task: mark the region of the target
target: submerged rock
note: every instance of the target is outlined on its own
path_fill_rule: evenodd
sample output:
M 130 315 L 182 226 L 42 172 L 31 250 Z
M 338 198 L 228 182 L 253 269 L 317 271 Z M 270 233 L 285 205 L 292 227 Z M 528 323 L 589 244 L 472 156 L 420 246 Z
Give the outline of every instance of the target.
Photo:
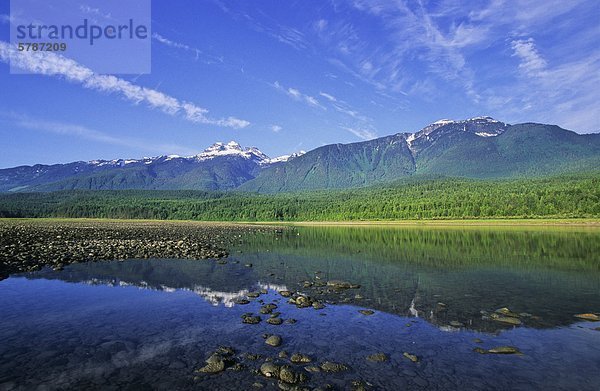
M 518 319 L 513 317 L 505 316 L 500 316 L 500 315 L 493 313 L 495 314 L 491 314 L 490 318 L 495 321 L 508 324 L 515 325 L 520 325 L 522 324 L 521 320 Z
M 372 354 L 366 357 L 367 360 L 373 362 L 384 362 L 388 360 L 389 359 L 388 356 L 384 353 L 374 353 L 376 354 Z
M 327 286 L 332 287 L 338 289 L 348 289 L 353 285 L 349 282 L 340 280 L 329 280 L 331 281 L 327 281 Z
M 280 318 L 276 317 L 273 317 L 266 320 L 267 323 L 273 325 L 281 325 L 283 322 L 284 321 Z
M 353 391 L 365 391 L 369 389 L 367 383 L 363 381 L 359 380 L 353 380 L 351 383 L 352 388 L 350 389 Z
M 284 382 L 290 384 L 294 384 L 302 382 L 305 380 L 305 374 L 294 371 L 289 365 L 285 365 L 280 368 L 279 375 L 279 379 Z
M 268 314 L 272 313 L 273 310 L 277 308 L 277 305 L 272 303 L 271 304 L 267 304 L 262 306 L 260 310 L 260 313 L 263 314 Z
M 577 318 L 589 321 L 600 321 L 600 316 L 597 315 L 592 313 L 585 313 L 583 314 L 578 314 L 573 316 Z
M 375 312 L 371 310 L 366 310 L 362 309 L 364 310 L 359 310 L 358 312 L 364 315 L 370 316 L 368 315 L 373 315 Z
M 516 347 L 508 346 L 502 346 L 493 348 L 487 350 L 479 347 L 474 348 L 473 351 L 474 351 L 481 354 L 522 354 Z
M 417 361 L 418 363 L 419 359 L 416 355 L 408 353 L 409 352 L 404 352 L 403 355 L 405 357 L 411 361 L 416 363 Z
M 276 347 L 280 346 L 282 342 L 282 338 L 280 336 L 276 335 L 272 335 L 268 337 L 265 342 L 266 344 L 271 346 Z
M 343 364 L 334 362 L 327 361 L 323 363 L 322 363 L 320 367 L 321 370 L 325 372 L 330 372 L 335 373 L 344 371 L 349 370 L 347 366 Z
M 262 356 L 259 354 L 247 353 L 244 355 L 244 359 L 245 358 L 248 360 L 254 361 L 260 359 Z
M 263 364 L 262 364 L 260 368 L 260 372 L 263 376 L 267 377 L 272 378 L 272 377 L 277 378 L 279 377 L 279 367 L 273 363 L 271 362 L 267 362 Z
M 198 370 L 199 372 L 211 374 L 217 373 L 223 371 L 225 368 L 225 364 L 224 360 L 220 359 L 222 360 L 218 360 L 211 362 L 207 363 L 206 365 Z
M 279 352 L 278 357 L 282 359 L 284 359 L 288 358 L 288 355 L 287 351 L 283 350 Z
M 488 350 L 487 352 L 491 354 L 521 354 L 521 353 L 516 347 L 508 346 L 499 346 L 501 347 L 496 347 Z
M 245 316 L 241 317 L 243 318 L 242 322 L 248 324 L 256 324 L 260 323 L 262 319 L 261 318 L 260 316 L 245 315 Z
M 310 357 L 306 355 L 299 353 L 295 353 L 291 355 L 290 361 L 293 363 L 299 364 L 304 363 L 309 363 L 312 361 Z
M 498 309 L 494 312 L 496 313 L 505 316 L 509 317 L 518 318 L 519 316 L 518 314 L 511 311 L 508 308 L 504 307 L 499 309 Z

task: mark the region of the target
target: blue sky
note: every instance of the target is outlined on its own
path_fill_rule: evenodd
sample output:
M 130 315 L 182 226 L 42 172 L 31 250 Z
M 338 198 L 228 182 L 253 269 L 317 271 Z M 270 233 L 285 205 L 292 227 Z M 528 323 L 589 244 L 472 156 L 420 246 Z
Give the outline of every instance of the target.
M 530 122 L 552 123 L 582 133 L 600 131 L 600 3 L 594 0 L 386 1 L 347 0 L 265 1 L 152 1 L 152 73 L 143 75 L 92 75 L 93 83 L 77 79 L 72 66 L 31 75 L 9 75 L 8 50 L 10 19 L 9 1 L 0 1 L 0 167 L 39 163 L 53 163 L 94 159 L 133 158 L 166 154 L 194 155 L 216 141 L 235 140 L 246 146 L 255 145 L 271 157 L 332 143 L 354 142 L 404 131 L 413 132 L 441 118 L 462 119 L 486 114 L 509 123 Z

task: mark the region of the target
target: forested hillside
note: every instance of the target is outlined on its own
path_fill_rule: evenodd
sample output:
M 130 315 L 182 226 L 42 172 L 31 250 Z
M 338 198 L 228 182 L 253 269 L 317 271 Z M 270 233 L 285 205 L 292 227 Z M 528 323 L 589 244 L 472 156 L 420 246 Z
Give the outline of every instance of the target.
M 569 218 L 600 217 L 600 176 L 597 172 L 583 175 L 524 180 L 485 180 L 438 178 L 407 179 L 387 185 L 353 190 L 337 190 L 269 195 L 229 192 L 181 191 L 68 191 L 48 193 L 25 193 L 0 195 L 0 217 L 78 217 L 211 220 L 234 221 L 294 221 L 428 219 L 546 217 Z

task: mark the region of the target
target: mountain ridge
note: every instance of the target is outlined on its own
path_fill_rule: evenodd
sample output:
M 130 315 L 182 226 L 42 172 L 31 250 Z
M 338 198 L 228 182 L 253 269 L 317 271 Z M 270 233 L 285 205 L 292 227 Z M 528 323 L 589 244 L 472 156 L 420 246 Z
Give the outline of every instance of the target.
M 193 156 L 163 155 L 150 158 L 132 159 L 96 160 L 63 164 L 22 166 L 0 170 L 0 191 L 46 191 L 80 189 L 100 190 L 107 189 L 153 189 L 234 190 L 270 193 L 320 189 L 353 188 L 388 182 L 418 174 L 479 178 L 525 177 L 550 175 L 571 170 L 583 170 L 600 166 L 600 134 L 581 135 L 557 126 L 535 123 L 507 124 L 486 115 L 463 120 L 439 120 L 414 133 L 398 133 L 361 142 L 329 144 L 309 151 L 271 158 L 255 147 L 243 147 L 235 141 L 214 143 L 203 151 Z

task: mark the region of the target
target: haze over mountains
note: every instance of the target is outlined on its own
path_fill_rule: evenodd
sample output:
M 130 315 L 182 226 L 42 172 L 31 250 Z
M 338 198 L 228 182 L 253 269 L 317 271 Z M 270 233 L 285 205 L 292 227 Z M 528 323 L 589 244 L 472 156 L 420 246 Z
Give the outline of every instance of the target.
M 237 190 L 270 193 L 320 189 L 349 188 L 389 182 L 414 175 L 429 174 L 457 177 L 484 178 L 538 177 L 572 171 L 592 170 L 600 167 L 600 134 L 581 135 L 554 125 L 527 123 L 510 125 L 488 117 L 477 117 L 462 121 L 440 120 L 415 133 L 401 133 L 358 143 L 327 145 L 310 151 L 271 159 L 255 147 L 244 148 L 235 142 L 214 144 L 199 154 L 187 157 L 173 155 L 139 159 L 99 160 L 64 164 L 24 166 L 0 170 L 0 191 L 46 191 L 80 189 L 94 190 L 123 189 L 156 189 Z

